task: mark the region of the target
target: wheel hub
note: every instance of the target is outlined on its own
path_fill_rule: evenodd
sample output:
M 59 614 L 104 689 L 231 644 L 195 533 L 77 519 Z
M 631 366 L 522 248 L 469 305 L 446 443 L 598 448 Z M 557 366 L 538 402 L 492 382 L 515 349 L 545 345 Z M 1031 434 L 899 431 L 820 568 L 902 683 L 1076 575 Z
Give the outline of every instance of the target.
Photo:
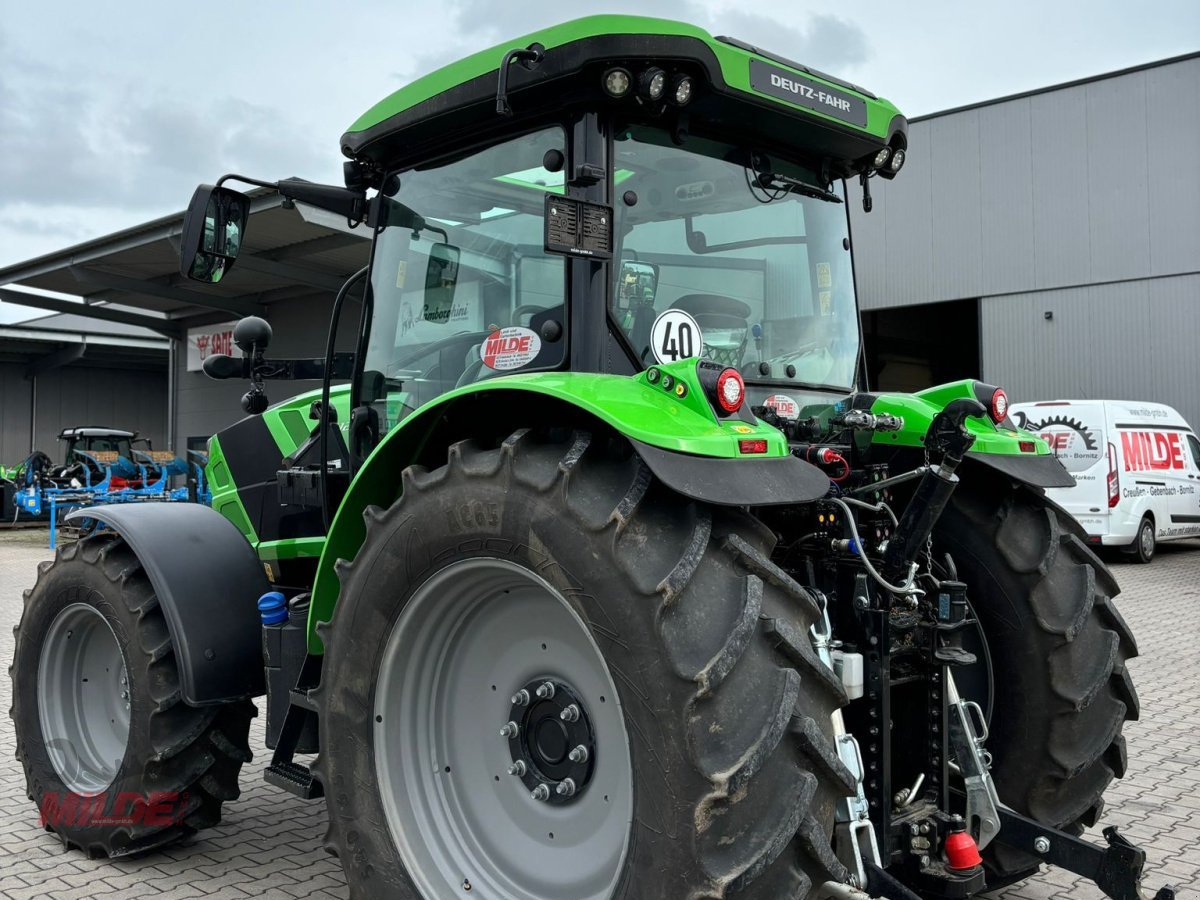
M 513 764 L 508 771 L 522 780 L 534 799 L 560 805 L 577 802 L 590 782 L 595 768 L 596 735 L 582 699 L 571 686 L 558 679 L 541 677 L 531 680 L 513 695 L 508 720 L 501 728 L 501 735 L 507 738 Z

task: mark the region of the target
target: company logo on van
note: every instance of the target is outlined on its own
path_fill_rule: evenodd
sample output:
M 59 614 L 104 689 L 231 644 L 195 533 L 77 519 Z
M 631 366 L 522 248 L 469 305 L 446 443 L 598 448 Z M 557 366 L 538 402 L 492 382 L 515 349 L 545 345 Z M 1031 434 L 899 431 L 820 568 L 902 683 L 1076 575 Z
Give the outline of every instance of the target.
M 1031 420 L 1024 411 L 1016 411 L 1012 414 L 1020 428 L 1037 433 L 1047 443 L 1054 454 L 1069 472 L 1075 473 L 1087 470 L 1099 460 L 1102 454 L 1099 437 L 1094 430 L 1084 425 L 1080 420 L 1066 416 L 1052 416 L 1037 421 Z
M 1159 471 L 1182 470 L 1185 466 L 1182 436 L 1177 432 L 1147 431 L 1121 431 L 1121 437 L 1125 471 Z

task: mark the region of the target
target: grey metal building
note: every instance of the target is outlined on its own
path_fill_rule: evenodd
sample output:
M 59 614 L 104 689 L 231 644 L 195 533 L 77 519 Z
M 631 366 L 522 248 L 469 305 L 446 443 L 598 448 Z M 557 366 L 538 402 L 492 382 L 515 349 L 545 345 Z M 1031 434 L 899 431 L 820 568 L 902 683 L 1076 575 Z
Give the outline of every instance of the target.
M 1200 423 L 1200 60 L 1199 53 L 912 120 L 906 167 L 892 183 L 874 182 L 874 211 L 866 216 L 857 200 L 852 207 L 858 282 L 873 383 L 883 388 L 910 388 L 973 374 L 1005 387 L 1013 401 L 1079 397 L 1161 401 L 1178 408 L 1195 426 Z

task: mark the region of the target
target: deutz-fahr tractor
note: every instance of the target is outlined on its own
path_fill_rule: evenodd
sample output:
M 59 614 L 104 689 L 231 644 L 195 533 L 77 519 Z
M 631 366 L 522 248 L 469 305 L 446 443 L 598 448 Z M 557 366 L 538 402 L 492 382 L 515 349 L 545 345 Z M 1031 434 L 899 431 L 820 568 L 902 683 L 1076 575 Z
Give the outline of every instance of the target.
M 354 898 L 951 898 L 971 897 L 1056 865 L 1090 878 L 1112 898 L 1138 898 L 1145 853 L 1109 827 L 1102 845 L 1078 837 L 1101 816 L 1106 787 L 1127 768 L 1122 726 L 1139 712 L 1127 665 L 1137 646 L 1112 601 L 1119 586 L 1043 489 L 1072 482 L 1041 440 L 1012 426 L 1003 390 L 969 379 L 908 395 L 872 392 L 865 379 L 845 189 L 869 208 L 871 187 L 903 174 L 908 124 L 892 104 L 863 89 L 737 39 L 658 19 L 598 15 L 547 29 L 466 58 L 411 83 L 366 112 L 342 137 L 346 186 L 228 176 L 196 191 L 182 228 L 181 272 L 212 285 L 256 249 L 248 195 L 225 184 L 237 180 L 332 213 L 371 237 L 371 260 L 335 296 L 324 358 L 271 359 L 266 321 L 243 319 L 234 336 L 244 356 L 209 359 L 210 376 L 248 379 L 244 418 L 209 441 L 213 509 L 185 504 L 87 510 L 104 526 L 57 554 L 28 593 L 16 643 L 13 714 L 32 801 L 71 797 L 133 815 L 47 817 L 65 846 L 115 857 L 152 851 L 214 824 L 237 792 L 257 697 L 266 697 L 267 782 L 327 805 L 326 849 L 338 855 Z M 319 389 L 270 405 L 267 381 L 321 378 Z

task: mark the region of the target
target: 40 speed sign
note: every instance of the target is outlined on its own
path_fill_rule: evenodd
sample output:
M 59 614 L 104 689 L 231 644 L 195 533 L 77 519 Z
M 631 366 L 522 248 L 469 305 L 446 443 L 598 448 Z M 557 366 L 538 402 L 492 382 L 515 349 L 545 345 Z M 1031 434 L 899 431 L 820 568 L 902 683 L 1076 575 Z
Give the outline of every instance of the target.
M 701 330 L 695 319 L 686 311 L 679 309 L 669 309 L 658 315 L 653 324 L 651 334 L 651 349 L 657 362 L 663 364 L 698 356 L 702 349 L 703 343 Z

